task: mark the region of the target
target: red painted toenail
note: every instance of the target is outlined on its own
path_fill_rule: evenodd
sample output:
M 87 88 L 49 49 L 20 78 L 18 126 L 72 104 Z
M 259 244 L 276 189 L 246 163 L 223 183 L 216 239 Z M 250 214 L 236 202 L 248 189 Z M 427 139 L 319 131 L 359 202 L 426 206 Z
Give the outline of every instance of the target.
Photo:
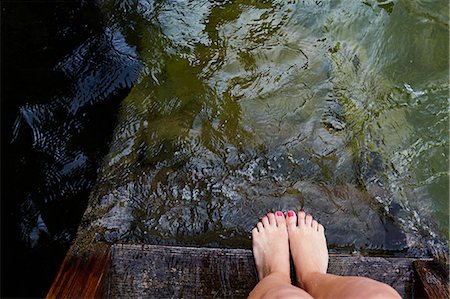
M 304 213 L 304 210 L 301 210 L 298 212 L 303 213 Z
M 294 212 L 293 211 L 289 211 L 287 215 L 289 216 L 287 217 L 293 217 L 294 216 Z
M 268 214 L 273 214 L 273 212 L 268 212 Z
M 279 211 L 275 213 L 277 214 L 275 215 L 279 216 L 283 216 L 283 213 Z

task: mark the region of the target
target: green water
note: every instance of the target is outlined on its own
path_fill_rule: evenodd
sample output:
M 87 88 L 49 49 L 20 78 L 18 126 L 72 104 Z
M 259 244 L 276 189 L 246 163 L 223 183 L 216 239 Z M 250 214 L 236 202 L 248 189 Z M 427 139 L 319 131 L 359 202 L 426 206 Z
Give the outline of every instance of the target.
M 248 233 L 258 217 L 268 210 L 305 209 L 318 217 L 328 229 L 328 240 L 337 248 L 359 248 L 401 250 L 420 242 L 413 239 L 420 235 L 427 239 L 448 239 L 448 131 L 448 96 L 449 70 L 448 1 L 237 1 L 123 1 L 103 3 L 103 14 L 113 30 L 117 30 L 138 53 L 142 66 L 140 78 L 123 102 L 110 153 L 105 160 L 97 190 L 92 196 L 103 208 L 99 213 L 109 219 L 121 215 L 119 224 L 102 220 L 95 223 L 119 234 L 113 238 L 145 242 L 243 245 L 248 243 Z

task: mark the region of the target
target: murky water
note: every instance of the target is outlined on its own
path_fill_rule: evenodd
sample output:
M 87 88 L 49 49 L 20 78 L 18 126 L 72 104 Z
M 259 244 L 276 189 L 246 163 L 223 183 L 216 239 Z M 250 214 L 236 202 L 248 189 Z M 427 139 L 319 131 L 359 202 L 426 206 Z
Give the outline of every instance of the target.
M 102 231 L 96 237 L 112 242 L 121 241 L 207 245 L 249 246 L 248 235 L 258 217 L 271 210 L 305 209 L 315 215 L 328 228 L 328 238 L 333 247 L 373 250 L 401 250 L 420 246 L 422 237 L 432 239 L 447 234 L 448 164 L 448 13 L 445 2 L 307 1 L 169 1 L 161 2 L 141 1 L 128 3 L 106 3 L 103 10 L 109 17 L 113 41 L 124 38 L 142 64 L 141 73 L 127 98 L 123 100 L 110 151 L 103 164 L 99 182 L 91 197 L 92 208 L 87 218 L 87 230 Z
M 326 226 L 330 247 L 337 251 L 406 252 L 410 254 L 425 254 L 430 245 L 448 240 L 448 103 L 449 63 L 448 2 L 415 0 L 381 1 L 372 0 L 350 1 L 117 1 L 101 0 L 81 14 L 92 29 L 53 64 L 52 76 L 62 78 L 55 88 L 22 101 L 12 126 L 11 141 L 13 145 L 24 139 L 35 154 L 26 157 L 22 170 L 42 160 L 36 167 L 42 174 L 36 185 L 20 193 L 20 235 L 31 248 L 50 240 L 69 243 L 74 235 L 74 225 L 65 228 L 63 219 L 80 217 L 78 199 L 93 186 L 95 175 L 99 173 L 82 226 L 80 237 L 90 239 L 93 233 L 98 240 L 153 243 L 243 247 L 250 246 L 249 233 L 257 218 L 268 211 L 304 208 Z M 113 98 L 121 98 L 117 120 L 112 110 L 102 106 Z M 105 158 L 99 149 L 110 138 L 107 127 L 113 127 L 114 133 Z M 71 27 L 56 28 L 59 37 L 71 34 Z M 100 20 L 94 27 L 91 14 Z M 60 13 L 73 18 L 75 12 Z

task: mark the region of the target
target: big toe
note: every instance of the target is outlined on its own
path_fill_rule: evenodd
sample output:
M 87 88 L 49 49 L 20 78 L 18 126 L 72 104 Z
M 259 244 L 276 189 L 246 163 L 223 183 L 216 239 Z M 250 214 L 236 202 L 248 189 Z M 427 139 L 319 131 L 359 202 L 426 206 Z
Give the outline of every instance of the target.
M 286 220 L 287 228 L 290 230 L 295 229 L 297 226 L 297 217 L 295 212 L 291 210 L 289 211 L 288 211 Z

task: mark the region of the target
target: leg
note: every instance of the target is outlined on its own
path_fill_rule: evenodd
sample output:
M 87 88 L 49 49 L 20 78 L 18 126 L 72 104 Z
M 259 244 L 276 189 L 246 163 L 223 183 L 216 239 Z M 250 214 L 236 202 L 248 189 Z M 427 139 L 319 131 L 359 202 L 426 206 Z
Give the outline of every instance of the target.
M 326 272 L 328 265 L 328 253 L 324 231 L 324 227 L 316 221 L 312 219 L 311 215 L 307 215 L 302 211 L 298 212 L 298 218 L 293 211 L 289 211 L 288 216 L 286 221 L 289 238 L 290 248 L 296 270 L 299 285 L 311 295 L 315 298 L 400 298 L 399 294 L 391 287 L 383 283 L 368 278 L 340 276 L 328 274 Z
M 304 291 L 291 285 L 289 259 L 289 246 L 285 218 L 281 212 L 276 212 L 276 214 L 270 213 L 262 219 L 252 231 L 253 252 L 260 281 L 250 293 L 249 298 L 313 298 Z

